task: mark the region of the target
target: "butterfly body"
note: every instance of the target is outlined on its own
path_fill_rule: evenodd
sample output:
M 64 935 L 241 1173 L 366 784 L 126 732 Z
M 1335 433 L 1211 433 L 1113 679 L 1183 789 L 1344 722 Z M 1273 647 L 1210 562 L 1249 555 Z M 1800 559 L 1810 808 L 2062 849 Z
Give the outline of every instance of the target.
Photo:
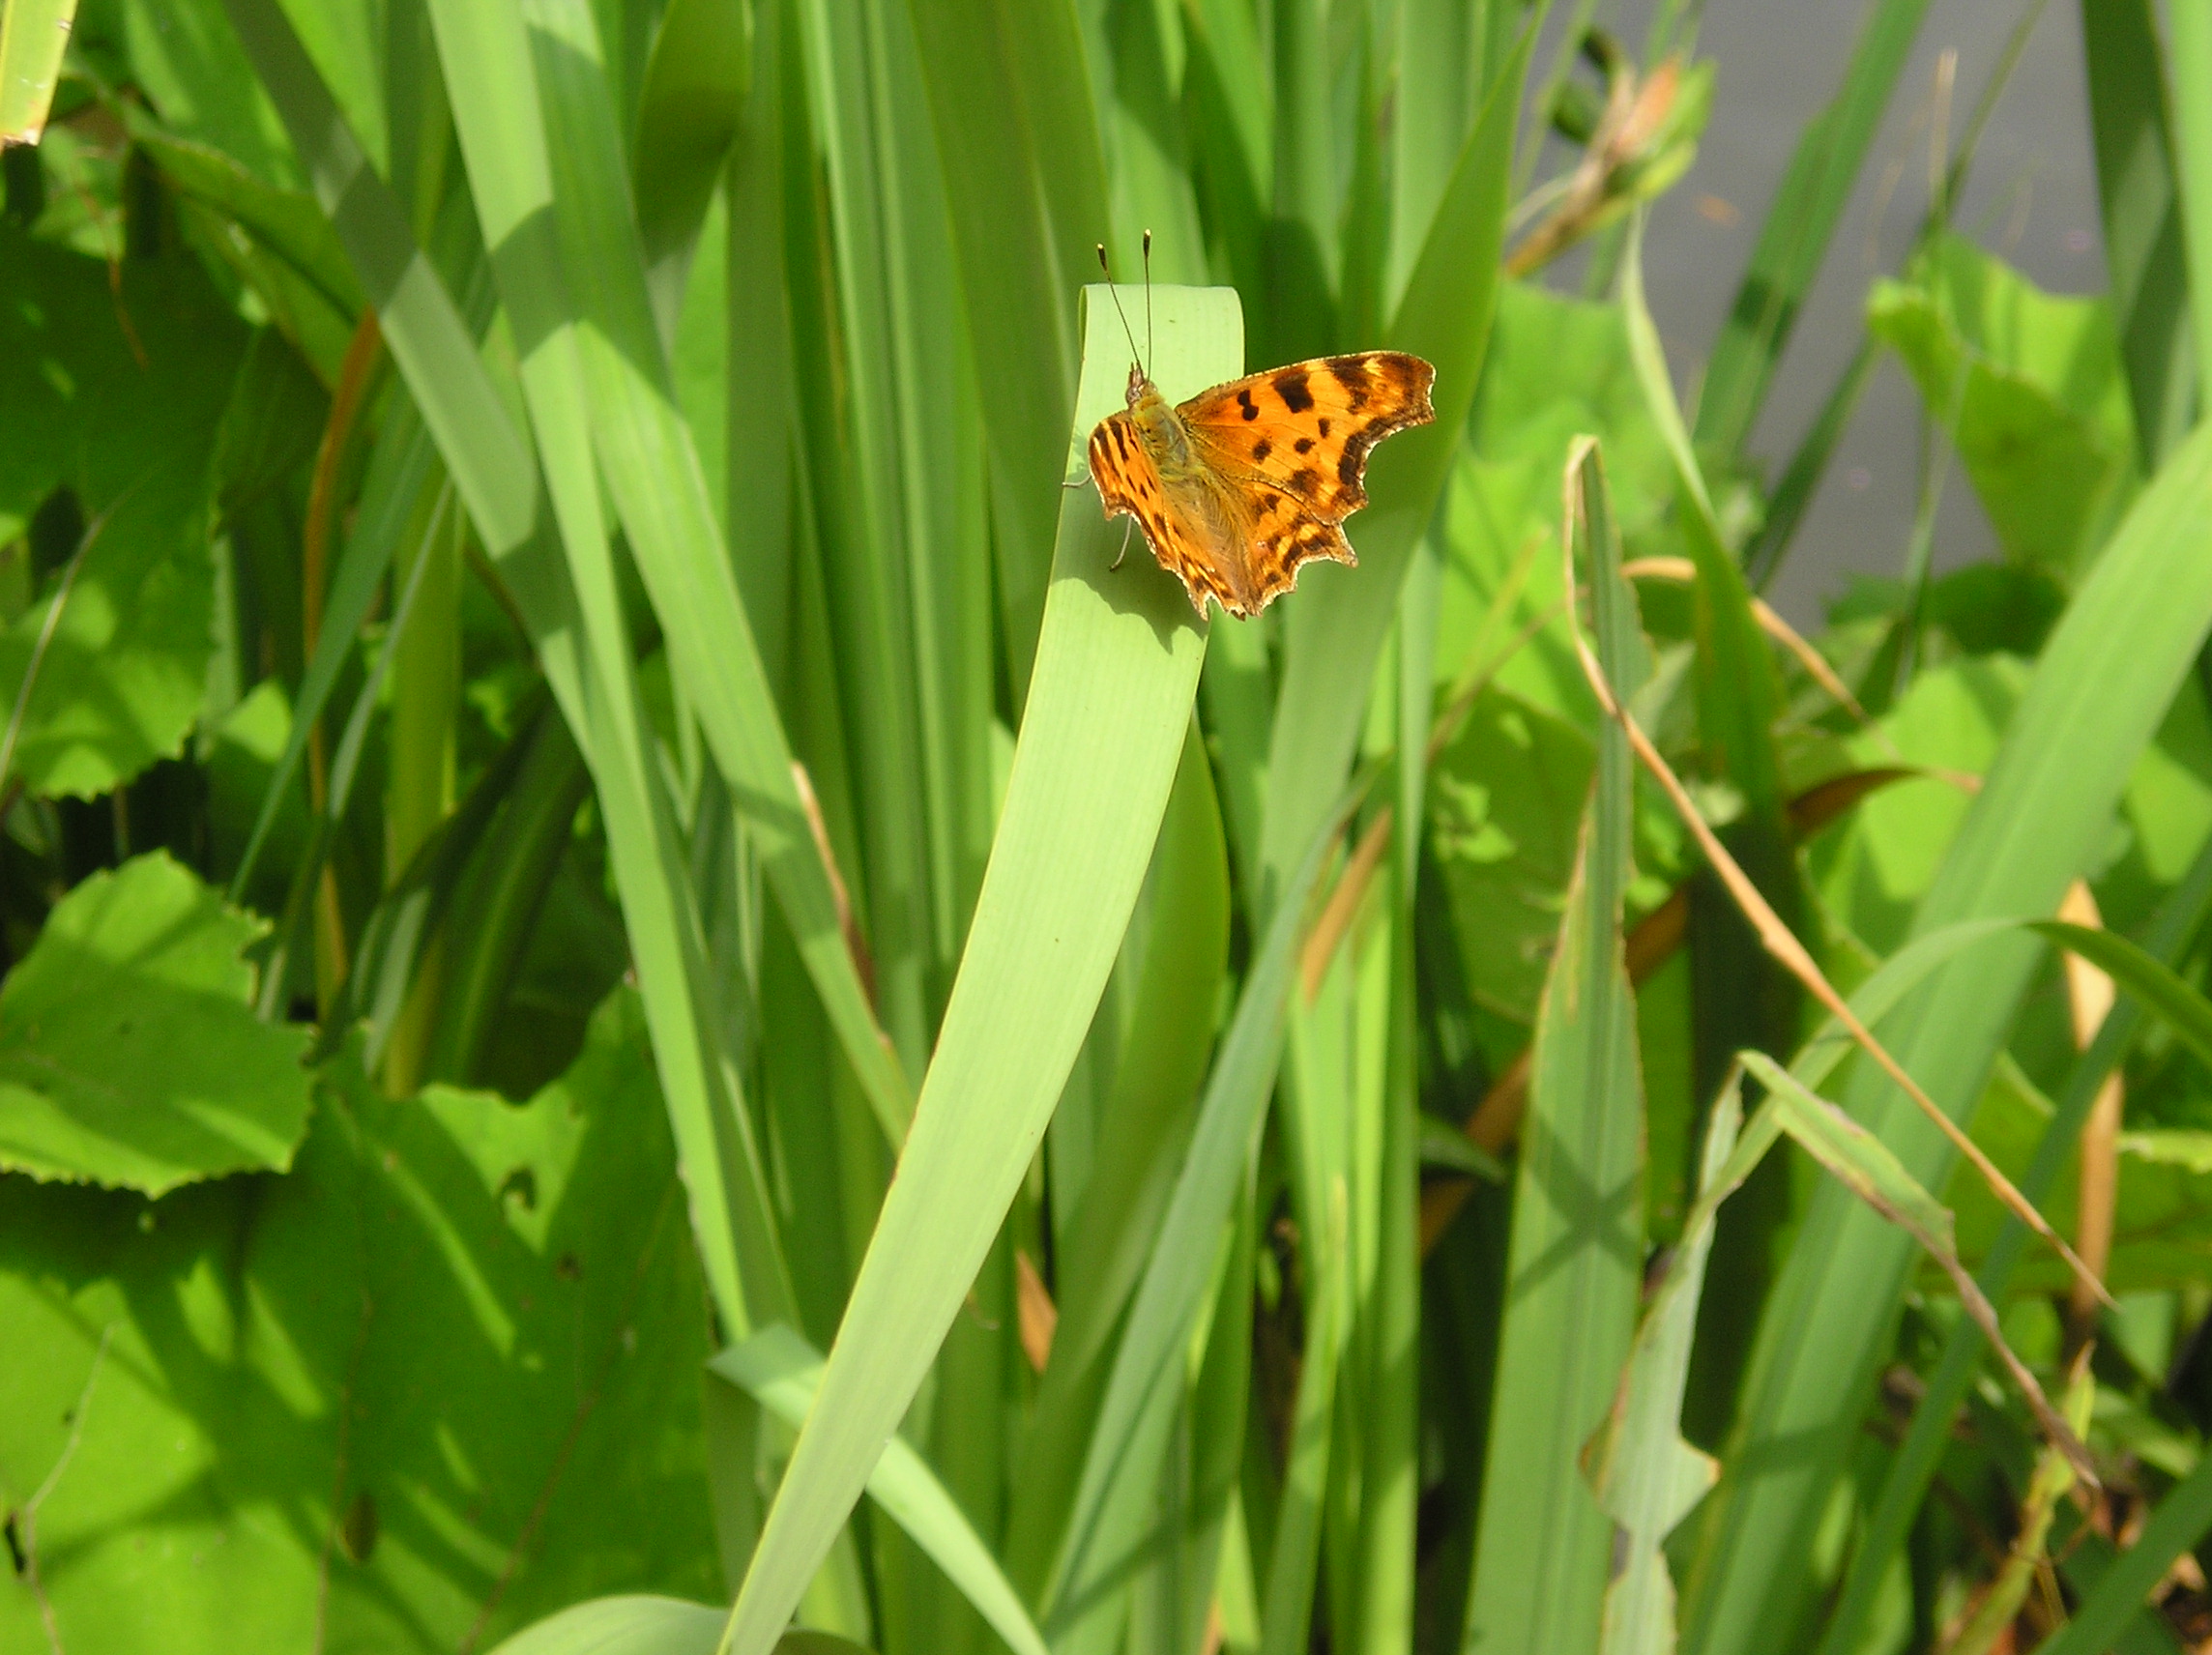
M 1098 423 L 1089 445 L 1090 467 L 1107 516 L 1134 516 L 1161 566 L 1179 578 L 1201 617 L 1209 598 L 1233 616 L 1251 617 L 1295 584 L 1297 566 L 1314 558 L 1356 564 L 1340 524 L 1367 502 L 1362 479 L 1368 450 L 1391 432 L 1430 421 L 1434 368 L 1418 358 L 1389 351 L 1312 360 L 1219 386 L 1179 405 L 1170 405 L 1141 369 L 1132 367 L 1124 409 Z

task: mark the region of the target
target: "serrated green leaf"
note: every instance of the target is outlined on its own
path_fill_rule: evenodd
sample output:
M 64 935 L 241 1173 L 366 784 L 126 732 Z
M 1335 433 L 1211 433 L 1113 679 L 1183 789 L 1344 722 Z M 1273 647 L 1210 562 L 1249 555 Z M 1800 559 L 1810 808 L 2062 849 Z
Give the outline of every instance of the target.
M 9 408 L 10 440 L 0 447 L 0 544 L 15 538 L 56 487 L 70 488 L 83 522 L 97 530 L 54 620 L 14 746 L 13 771 L 34 795 L 88 796 L 107 791 L 178 749 L 202 703 L 213 642 L 214 566 L 209 548 L 211 459 L 216 433 L 248 334 L 188 260 L 131 261 L 119 268 L 119 290 L 102 262 L 0 227 L 0 404 Z M 12 714 L 63 580 L 57 575 L 0 639 L 0 694 Z
M 1909 282 L 1879 281 L 1867 302 L 1869 330 L 1898 352 L 1920 390 L 1930 417 L 1951 430 L 1959 454 L 2009 556 L 2064 572 L 2075 572 L 2123 507 L 2134 476 L 2134 434 L 2110 309 L 2103 300 L 2052 297 L 1961 237 L 1937 241 Z
M 180 1184 L 240 1171 L 288 1168 L 307 1122 L 309 1081 L 302 1062 L 310 1036 L 306 1029 L 260 1023 L 252 1009 L 254 972 L 240 956 L 267 926 L 230 908 L 191 872 L 157 851 L 87 880 L 57 904 L 32 950 L 0 983 L 0 1166 L 45 1179 L 91 1182 L 159 1195 Z
M 70 1649 L 160 1648 L 178 1655 L 350 1646 L 419 1655 L 484 1643 L 575 1600 L 624 1590 L 711 1598 L 719 1590 L 702 1465 L 697 1375 L 706 1353 L 701 1287 L 636 998 L 624 991 L 601 1010 L 580 1060 L 527 1104 L 440 1088 L 395 1102 L 373 1095 L 349 1059 L 334 1065 L 293 1173 L 281 1178 L 203 1183 L 160 1201 L 0 1177 L 0 1324 L 44 1359 L 0 1365 L 0 1485 L 15 1510 L 53 1473 L 34 1533 L 45 1593 Z M 32 1592 L 0 1593 L 0 1647 L 39 1647 L 45 1640 Z

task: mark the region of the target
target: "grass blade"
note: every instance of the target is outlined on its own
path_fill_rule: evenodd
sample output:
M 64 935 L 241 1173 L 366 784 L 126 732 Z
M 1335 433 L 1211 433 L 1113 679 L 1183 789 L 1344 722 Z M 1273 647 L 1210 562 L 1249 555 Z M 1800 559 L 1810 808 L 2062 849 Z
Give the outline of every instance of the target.
M 1637 1330 L 1609 1418 L 1583 1454 L 1593 1492 L 1615 1525 L 1615 1571 L 1606 1588 L 1601 1648 L 1604 1655 L 1671 1655 L 1675 1643 L 1675 1593 L 1662 1546 L 1669 1535 L 1719 1477 L 1718 1462 L 1683 1440 L 1680 1424 L 1699 1303 L 1714 1234 L 1714 1207 L 1731 1187 L 1727 1176 L 1742 1123 L 1740 1085 L 1725 1087 L 1709 1114 L 1701 1165 L 1700 1200 L 1684 1225 L 1666 1272 Z
M 791 770 L 791 757 L 687 427 L 677 406 L 648 298 L 611 101 L 588 7 L 551 0 L 531 10 L 530 49 L 544 94 L 532 87 L 526 102 L 552 124 L 535 128 L 516 113 L 504 140 L 529 156 L 509 185 L 518 199 L 549 202 L 560 249 L 516 247 L 517 263 L 559 269 L 574 286 L 579 362 L 592 443 L 666 637 L 673 665 L 720 771 L 752 828 L 762 857 L 844 1050 L 888 1133 L 896 1139 L 911 1109 L 910 1088 L 883 1040 L 838 923 L 835 900 Z M 448 57 L 482 61 L 506 31 L 487 15 L 462 27 L 458 8 L 433 13 L 460 40 L 485 35 L 486 44 Z
M 2174 8 L 2168 18 L 2176 166 L 2196 353 L 2199 410 L 2212 405 L 2212 17 L 2197 7 Z
M 74 17 L 75 0 L 12 0 L 0 16 L 0 146 L 37 144 L 44 131 L 61 64 Z
M 926 1461 L 899 1435 L 888 1440 L 866 1485 L 870 1495 L 939 1565 L 1017 1655 L 1046 1655 L 1045 1643 L 991 1553 Z M 779 1323 L 711 1359 L 711 1370 L 741 1387 L 792 1431 L 800 1428 L 820 1388 L 823 1360 L 800 1336 Z
M 1221 1237 L 1237 1192 L 1243 1186 L 1273 1084 L 1303 915 L 1329 848 L 1350 804 L 1349 798 L 1318 828 L 1252 962 L 1208 1085 L 1189 1148 L 1157 1233 L 1091 1434 L 1078 1491 L 1050 1578 L 1037 1596 L 1049 1630 L 1058 1612 L 1078 1613 L 1123 1564 L 1130 1500 L 1153 1486 L 1165 1441 L 1165 1410 L 1147 1415 L 1202 1314 L 1210 1283 L 1188 1263 Z
M 1065 469 L 1059 435 L 1074 409 L 1082 334 L 1073 296 L 1094 267 L 1093 245 L 1110 240 L 1107 177 L 1076 7 L 1068 0 L 913 0 L 911 10 L 941 156 L 977 378 L 992 391 L 981 406 L 990 449 L 991 496 L 1008 676 L 1017 702 L 1026 687 L 1045 600 L 1055 519 L 1049 486 Z
M 1045 625 L 990 866 L 916 1118 L 825 1373 L 820 1398 L 801 1434 L 724 1637 L 734 1655 L 765 1655 L 860 1491 L 881 1443 L 903 1414 L 993 1239 L 1085 1035 L 1150 855 L 1189 717 L 1206 635 L 1167 577 L 1144 563 L 1111 574 L 1106 567 L 1115 538 L 1087 492 L 1064 493 Z M 1234 295 L 1223 290 L 1154 289 L 1159 359 L 1154 377 L 1175 397 L 1234 375 L 1242 343 Z M 1091 291 L 1070 468 L 1095 420 L 1121 404 L 1124 356 L 1110 304 Z
M 2163 715 L 2212 618 L 2212 571 L 2185 551 L 2212 534 L 2212 436 L 2200 431 L 2182 447 L 2136 503 L 2052 635 L 1997 759 L 1914 919 L 1916 935 L 1966 918 L 2052 912 L 2104 831 L 2129 764 Z M 1774 1626 L 1791 1624 L 1806 1580 L 1803 1561 L 1819 1501 L 1845 1450 L 1910 1261 L 1909 1245 L 1824 1188 L 1815 1195 L 1761 1324 L 1736 1442 L 1713 1500 L 1689 1592 L 1685 1644 L 1700 1655 L 1730 1655 L 1769 1646 Z M 1954 1118 L 1974 1099 L 2036 956 L 2026 937 L 1986 949 L 1971 971 L 1946 970 L 1904 1014 L 1884 1044 Z M 1906 1170 L 1925 1184 L 1937 1181 L 1952 1150 L 1884 1076 L 1867 1069 L 1853 1078 L 1847 1108 L 1895 1149 Z M 1794 1446 L 1779 1459 L 1770 1445 L 1785 1438 Z
M 1645 301 L 1643 278 L 1643 213 L 1631 220 L 1619 288 L 1630 353 L 1647 410 L 1673 459 L 1676 479 L 1676 515 L 1697 572 L 1694 600 L 1695 689 L 1701 757 L 1706 776 L 1730 782 L 1743 800 L 1743 815 L 1721 832 L 1725 845 L 1785 924 L 1797 930 L 1803 908 L 1775 732 L 1784 711 L 1780 682 L 1742 570 L 1722 538 L 1707 489 L 1674 397 L 1659 334 Z M 1694 1104 L 1715 1096 L 1743 1046 L 1788 1050 L 1798 1030 L 1801 995 L 1788 969 L 1769 955 L 1717 880 L 1708 872 L 1694 877 L 1689 890 Z M 1756 1173 L 1721 1219 L 1720 1255 L 1698 1341 L 1690 1431 L 1701 1441 L 1725 1436 L 1753 1337 L 1756 1313 L 1770 1284 L 1775 1237 L 1790 1216 L 1790 1184 L 1778 1162 Z
M 1416 538 L 1425 531 L 1455 456 L 1485 352 L 1496 297 L 1519 92 L 1534 36 L 1528 30 L 1497 80 L 1460 156 L 1384 344 L 1423 356 L 1438 367 L 1434 423 L 1401 433 L 1375 453 L 1368 479 L 1372 504 L 1352 528 L 1365 566 L 1353 571 L 1318 567 L 1307 576 L 1314 594 L 1293 607 L 1287 619 L 1286 670 L 1277 702 L 1266 785 L 1257 913 L 1267 915 L 1287 879 L 1336 798 L 1353 752 L 1375 666 L 1397 611 L 1400 587 Z
M 1928 0 L 1881 0 L 1868 15 L 1837 98 L 1807 125 L 1779 187 L 1727 321 L 1708 360 L 1695 421 L 1696 438 L 1724 453 L 1739 450 L 1752 432 L 1771 377 L 1790 335 L 1799 306 L 1812 287 L 1928 7 Z
M 1628 879 L 1632 761 L 1624 730 L 1609 719 L 1598 732 L 1597 775 L 1534 1033 L 1529 1113 L 1516 1183 L 1503 1318 L 1465 1649 L 1568 1650 L 1596 1646 L 1612 1543 L 1611 1526 L 1577 1468 L 1581 1449 L 1606 1417 L 1634 1329 L 1644 1240 L 1641 1203 L 1644 1098 L 1634 1011 L 1621 940 L 1622 898 Z M 1632 595 L 1619 574 L 1619 547 L 1594 440 L 1580 438 L 1569 451 L 1566 530 L 1585 554 L 1601 664 L 1627 687 L 1642 682 L 1645 657 Z
M 720 1620 L 719 1612 L 707 1607 L 667 1598 L 633 1596 L 597 1599 L 566 1610 L 501 1642 L 491 1655 L 711 1655 Z
M 1190 1137 L 1210 1050 L 1230 935 L 1230 891 L 1220 815 L 1194 720 L 1163 824 L 1152 907 L 1174 920 L 1152 931 L 1104 1116 L 1116 1125 L 1101 1143 L 1057 1255 L 1058 1325 L 1037 1395 L 1006 1532 L 1008 1570 L 1025 1585 L 1040 1584 L 1076 1491 L 1122 1314 L 1144 1272 Z
M 2081 10 L 2082 43 L 2110 291 L 2133 409 L 2139 460 L 2143 474 L 2150 474 L 2189 428 L 2193 376 L 2188 341 L 2189 280 L 2167 115 L 2168 102 L 2152 0 L 2104 0 Z
M 640 101 L 632 176 L 638 229 L 655 312 L 664 337 L 672 337 L 693 248 L 716 181 L 742 122 L 751 64 L 752 12 L 747 0 L 676 0 L 661 16 L 649 58 Z
M 1965 1320 L 1952 1332 L 1905 1438 L 1893 1459 L 1824 1632 L 1819 1655 L 1846 1655 L 1855 1649 L 1896 1550 L 1903 1544 L 1949 1437 L 1952 1421 L 1980 1366 L 1981 1329 Z M 2030 1201 L 2042 1202 L 2076 1155 L 2079 1135 L 2096 1096 L 2139 1031 L 2144 1009 L 2134 998 L 2124 996 L 2104 1021 L 2095 1039 L 2078 1062 L 2020 1186 Z M 2150 926 L 2148 951 L 2155 960 L 2171 961 L 2196 938 L 2212 900 L 2212 840 L 2207 841 Z M 1993 1301 L 2004 1303 L 2015 1268 L 2028 1241 L 2027 1227 L 2016 1220 L 2006 1223 L 1984 1262 L 1977 1283 Z M 1900 961 L 1922 944 L 1900 950 Z

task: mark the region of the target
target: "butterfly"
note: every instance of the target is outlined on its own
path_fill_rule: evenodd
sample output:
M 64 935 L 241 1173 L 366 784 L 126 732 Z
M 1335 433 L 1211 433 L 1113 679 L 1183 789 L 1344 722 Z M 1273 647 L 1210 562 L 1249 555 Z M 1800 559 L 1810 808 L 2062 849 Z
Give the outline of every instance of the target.
M 1340 525 L 1368 502 L 1362 481 L 1368 452 L 1397 430 L 1432 421 L 1433 365 L 1408 353 L 1379 351 L 1311 360 L 1224 384 L 1178 405 L 1168 404 L 1138 361 L 1130 366 L 1125 408 L 1098 422 L 1088 443 L 1089 469 L 1108 519 L 1127 514 L 1140 525 L 1159 566 L 1181 580 L 1202 620 L 1209 597 L 1233 617 L 1255 617 L 1276 596 L 1295 588 L 1299 565 L 1316 557 L 1353 566 L 1358 561 Z

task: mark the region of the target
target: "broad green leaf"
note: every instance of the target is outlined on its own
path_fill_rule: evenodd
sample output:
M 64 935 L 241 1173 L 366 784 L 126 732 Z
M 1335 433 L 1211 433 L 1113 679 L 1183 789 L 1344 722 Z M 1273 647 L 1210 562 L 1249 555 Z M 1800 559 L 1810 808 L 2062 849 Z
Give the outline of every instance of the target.
M 1517 1174 L 1503 1315 L 1464 1648 L 1572 1650 L 1596 1646 L 1613 1546 L 1612 1528 L 1577 1465 L 1584 1444 L 1604 1421 L 1634 1332 L 1643 1249 L 1644 1089 L 1621 934 L 1633 809 L 1631 760 L 1624 732 L 1609 719 L 1599 733 L 1596 778 L 1533 1037 L 1528 1118 Z M 1584 439 L 1568 454 L 1577 571 L 1587 570 L 1599 664 L 1621 696 L 1634 693 L 1647 659 L 1632 593 L 1619 574 L 1619 546 L 1595 445 Z
M 2103 299 L 2052 298 L 1963 238 L 1950 235 L 1930 248 L 1909 282 L 1878 282 L 1869 298 L 1869 330 L 1898 352 L 1920 391 L 1931 418 L 1947 427 L 2002 544 L 2011 557 L 2072 574 L 2100 543 L 2123 505 L 2134 475 L 2135 441 L 2110 312 Z
M 252 1011 L 254 972 L 240 955 L 267 927 L 230 908 L 190 871 L 157 851 L 86 880 L 55 906 L 32 949 L 0 982 L 0 1167 L 52 1179 L 135 1189 L 156 1197 L 183 1183 L 242 1171 L 287 1169 L 306 1125 L 310 1078 L 301 1064 L 310 1037 L 306 1029 L 261 1023 Z
M 718 1595 L 699 1432 L 699 1364 L 706 1358 L 701 1289 L 636 999 L 625 992 L 604 1006 L 580 1061 L 528 1104 L 440 1089 L 394 1102 L 375 1097 L 344 1059 L 327 1076 L 311 1131 L 289 1176 L 201 1184 L 160 1201 L 0 1178 L 0 1323 L 44 1359 L 0 1367 L 0 1481 L 13 1510 L 51 1480 L 35 1524 L 42 1580 L 68 1648 L 210 1651 L 354 1646 L 430 1655 L 472 1639 L 480 1645 L 575 1600 L 620 1590 Z M 38 1647 L 45 1640 L 31 1592 L 0 1595 L 0 1646 Z
M 1486 1007 L 1517 1022 L 1532 1022 L 1576 857 L 1577 837 L 1594 766 L 1591 742 L 1582 729 L 1499 688 L 1480 695 L 1454 739 L 1437 757 L 1431 776 L 1428 831 L 1458 941 L 1470 993 Z
M 2049 914 L 2102 841 L 2135 756 L 2156 729 L 2212 621 L 2212 570 L 2185 552 L 2212 534 L 2212 436 L 2200 432 L 2176 451 L 2127 515 L 2048 644 L 1999 753 L 1912 922 L 1916 936 L 1965 918 Z M 1685 1644 L 1700 1655 L 1727 1655 L 1769 1644 L 1773 1626 L 1793 1624 L 1808 1580 L 1805 1548 L 1879 1358 L 1910 1260 L 1908 1243 L 1824 1187 L 1814 1196 L 1765 1313 L 1746 1392 L 1742 1425 L 1708 1513 L 1686 1596 Z M 1885 1045 L 1941 1107 L 1960 1115 L 1976 1096 L 2036 960 L 2036 944 L 2026 937 L 1991 944 L 1967 969 L 1948 968 L 1884 1031 Z M 1849 1083 L 1848 1113 L 1875 1131 L 1921 1184 L 1942 1181 L 1951 1162 L 1951 1146 L 1873 1065 L 1862 1066 Z M 1770 1450 L 1782 1438 L 1794 1444 L 1786 1460 Z
M 213 645 L 214 566 L 209 548 L 211 459 L 214 440 L 248 334 L 189 260 L 130 261 L 118 268 L 117 289 L 104 263 L 0 227 L 0 402 L 10 410 L 10 440 L 0 448 L 0 543 L 17 537 L 57 488 L 68 488 L 75 514 L 55 562 L 78 550 L 76 524 L 95 532 L 73 579 L 57 572 L 0 638 L 0 695 L 19 720 L 11 769 L 34 795 L 88 796 L 107 791 L 177 750 L 201 705 Z M 52 622 L 27 705 L 18 705 L 27 667 Z
M 1849 821 L 1817 839 L 1806 851 L 1809 881 L 1827 912 L 1876 952 L 1886 955 L 1902 944 L 1916 907 L 1934 881 L 1973 802 L 1966 791 L 1933 774 L 1882 789 L 1860 802 Z M 1923 672 L 1880 721 L 1885 741 L 1869 734 L 1853 737 L 1848 750 L 1863 764 L 1895 763 L 1900 756 L 1911 765 L 1978 775 L 1994 760 L 2029 679 L 2029 669 L 2017 659 L 2002 655 L 1950 663 Z
M 1017 1655 L 1044 1655 L 1045 1643 L 992 1554 L 925 1460 L 900 1436 L 894 1435 L 886 1444 L 866 1485 L 871 1497 L 932 1557 Z M 820 1388 L 823 1359 L 800 1336 L 779 1323 L 711 1359 L 710 1371 L 740 1386 L 792 1431 L 803 1424 Z
M 907 1408 L 994 1237 L 1088 1029 L 1152 849 L 1188 720 L 1206 636 L 1169 575 L 1141 562 L 1108 572 L 1113 535 L 1091 493 L 1063 494 L 1045 624 L 989 868 L 915 1120 L 829 1360 L 817 1405 L 797 1445 L 733 1614 L 727 1643 L 735 1655 L 765 1655 L 863 1486 L 879 1448 Z M 1232 293 L 1155 287 L 1156 380 L 1172 398 L 1234 376 L 1240 360 L 1240 325 Z M 1103 291 L 1089 291 L 1083 385 L 1067 452 L 1072 472 L 1094 421 L 1120 405 L 1126 352 Z

